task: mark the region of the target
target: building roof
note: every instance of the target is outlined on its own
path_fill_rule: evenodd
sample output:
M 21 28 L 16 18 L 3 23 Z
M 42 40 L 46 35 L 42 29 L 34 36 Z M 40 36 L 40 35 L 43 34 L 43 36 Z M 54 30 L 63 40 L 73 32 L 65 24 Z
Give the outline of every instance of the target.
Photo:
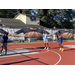
M 26 16 L 33 17 L 42 17 L 37 15 L 26 14 L 18 13 L 14 18 L 14 19 L 21 14 Z
M 46 28 L 44 26 L 38 25 L 29 25 L 24 23 L 20 20 L 16 19 L 2 18 L 0 18 L 0 24 L 2 24 L 6 27 L 18 28 L 31 27 L 35 27 Z

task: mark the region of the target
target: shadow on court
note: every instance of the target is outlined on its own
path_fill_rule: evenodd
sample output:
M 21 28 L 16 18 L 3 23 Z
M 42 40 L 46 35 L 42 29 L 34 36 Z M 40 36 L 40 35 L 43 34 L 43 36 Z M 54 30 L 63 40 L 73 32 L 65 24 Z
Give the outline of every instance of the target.
M 3 65 L 9 65 L 14 64 L 21 63 L 34 60 L 38 59 L 40 58 L 36 58 L 32 59 L 25 60 L 14 62 L 2 64 Z
M 50 65 L 48 64 L 38 60 L 40 58 L 32 58 L 28 56 L 24 55 L 22 55 L 30 59 L 26 60 L 18 61 L 14 62 L 1 64 L 2 65 L 9 65 L 21 63 L 30 61 L 34 60 L 38 62 L 43 64 L 44 65 Z
M 75 52 L 75 48 L 71 48 L 73 49 L 67 49 L 63 51 L 71 51 Z
M 37 47 L 35 48 L 25 48 L 28 49 L 44 49 L 44 47 Z
M 44 49 L 46 47 L 37 47 L 35 48 L 25 48 L 28 49 Z M 50 48 L 50 47 L 49 46 L 49 48 Z
M 54 48 L 50 48 L 53 49 L 59 49 L 59 47 L 52 47 Z

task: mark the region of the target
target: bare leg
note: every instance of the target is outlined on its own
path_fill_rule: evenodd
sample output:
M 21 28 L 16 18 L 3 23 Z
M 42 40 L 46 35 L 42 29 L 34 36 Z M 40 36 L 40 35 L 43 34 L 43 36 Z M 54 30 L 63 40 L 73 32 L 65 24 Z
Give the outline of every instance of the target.
M 5 56 L 7 53 L 7 47 L 5 47 Z
M 1 53 L 3 50 L 3 46 L 1 49 Z
M 59 42 L 59 47 L 62 48 L 63 48 L 62 44 L 60 43 Z
M 49 49 L 49 44 L 47 42 L 47 49 Z
M 47 42 L 47 47 L 49 47 L 49 44 Z
M 45 42 L 45 46 L 46 48 L 46 44 Z
M 62 50 L 62 53 L 64 51 L 63 47 L 61 43 L 59 43 L 60 50 L 58 51 Z
M 46 49 L 46 42 L 45 44 L 45 48 L 43 49 Z
M 7 53 L 7 47 L 5 47 L 5 53 Z

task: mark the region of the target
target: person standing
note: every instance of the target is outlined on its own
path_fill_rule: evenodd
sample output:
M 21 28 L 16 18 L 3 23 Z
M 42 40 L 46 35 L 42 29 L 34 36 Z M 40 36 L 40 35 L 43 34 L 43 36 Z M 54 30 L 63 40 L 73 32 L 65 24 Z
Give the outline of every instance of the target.
M 53 35 L 53 41 L 54 43 L 57 39 L 55 32 Z
M 4 34 L 1 40 L 2 43 L 1 52 L 2 53 L 4 47 L 5 51 L 5 56 L 7 53 L 7 43 L 8 37 L 8 33 L 4 33 Z
M 46 49 L 46 45 L 47 45 L 47 49 L 49 49 L 48 38 L 47 39 L 48 35 L 47 33 L 44 29 L 43 32 L 44 39 L 45 47 L 44 49 Z
M 60 49 L 61 50 L 58 50 L 63 52 L 64 50 L 62 44 L 62 37 L 60 33 L 60 31 L 58 31 L 57 34 L 58 42 Z

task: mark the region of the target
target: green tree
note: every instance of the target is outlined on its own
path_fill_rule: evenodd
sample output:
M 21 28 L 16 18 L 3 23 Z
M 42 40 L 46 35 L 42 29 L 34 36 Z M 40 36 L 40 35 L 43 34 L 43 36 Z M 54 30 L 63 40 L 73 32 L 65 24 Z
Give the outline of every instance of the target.
M 6 18 L 7 16 L 8 18 L 8 10 L 6 9 L 0 9 L 0 17 Z
M 73 28 L 73 25 L 71 21 L 74 16 L 74 11 L 71 9 L 39 9 L 38 12 L 38 14 L 36 14 L 41 16 L 40 21 L 41 21 L 41 25 L 52 28 L 55 26 L 57 28 Z
M 75 27 L 75 21 L 74 19 L 73 23 L 74 29 Z
M 25 14 L 31 14 L 30 10 L 32 9 L 22 9 L 22 13 Z
M 13 18 L 19 13 L 27 14 L 31 14 L 31 9 L 0 9 L 0 18 Z

